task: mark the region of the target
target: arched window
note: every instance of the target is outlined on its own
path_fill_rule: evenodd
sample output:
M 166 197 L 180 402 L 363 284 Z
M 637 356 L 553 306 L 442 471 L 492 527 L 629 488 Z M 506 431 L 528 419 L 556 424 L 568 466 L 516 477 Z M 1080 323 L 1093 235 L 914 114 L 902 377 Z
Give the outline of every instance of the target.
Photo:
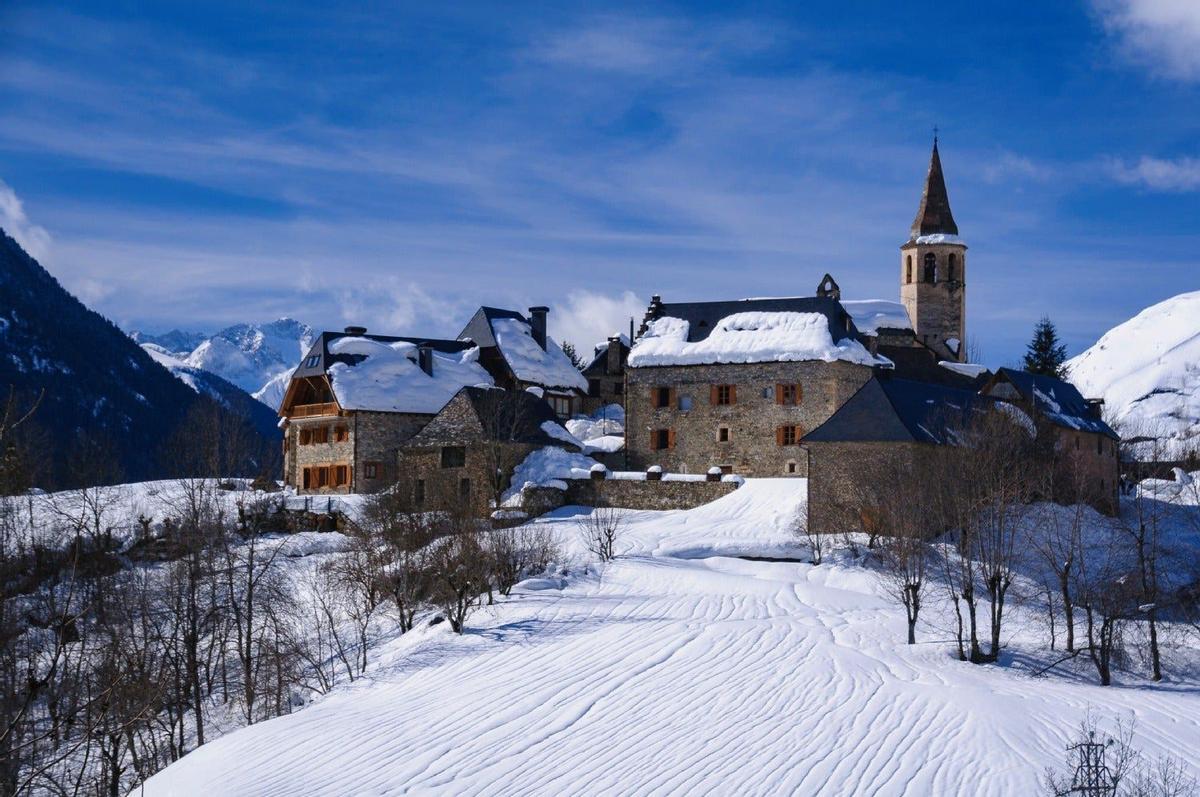
M 936 283 L 936 258 L 934 253 L 931 252 L 924 255 L 924 281 L 928 283 Z
M 955 282 L 957 278 L 957 259 L 956 254 L 952 253 L 948 255 L 948 270 L 947 277 L 949 282 Z
M 912 283 L 912 256 L 910 255 L 906 257 L 906 275 L 905 279 L 906 283 Z

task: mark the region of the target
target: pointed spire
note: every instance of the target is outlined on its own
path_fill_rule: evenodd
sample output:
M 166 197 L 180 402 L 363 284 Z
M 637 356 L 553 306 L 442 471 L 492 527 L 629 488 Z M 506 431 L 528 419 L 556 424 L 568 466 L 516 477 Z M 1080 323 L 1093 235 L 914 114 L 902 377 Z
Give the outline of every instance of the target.
M 911 237 L 941 233 L 957 235 L 958 229 L 952 215 L 938 150 L 937 134 L 935 133 L 930 163 L 919 208 L 911 229 Z

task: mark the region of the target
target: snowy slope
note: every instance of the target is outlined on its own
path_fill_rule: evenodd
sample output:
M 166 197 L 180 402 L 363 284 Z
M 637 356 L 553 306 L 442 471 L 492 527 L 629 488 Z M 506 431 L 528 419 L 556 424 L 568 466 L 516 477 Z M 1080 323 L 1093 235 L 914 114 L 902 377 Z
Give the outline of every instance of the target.
M 154 360 L 165 367 L 176 377 L 197 393 L 212 398 L 228 409 L 245 418 L 262 434 L 272 439 L 278 435 L 276 415 L 273 411 L 241 388 L 213 373 L 187 364 L 185 360 L 165 350 L 158 344 L 144 342 L 140 345 Z
M 1144 435 L 1163 439 L 1167 445 L 1164 457 L 1180 456 L 1188 450 L 1200 449 L 1200 291 L 1181 294 L 1152 306 L 1106 333 L 1090 349 L 1068 361 L 1070 379 L 1086 397 L 1105 398 L 1106 409 L 1120 425 L 1123 437 Z
M 210 371 L 235 384 L 252 394 L 258 394 L 275 378 L 294 369 L 313 342 L 315 332 L 306 325 L 291 318 L 282 318 L 266 324 L 240 324 L 224 329 L 196 347 L 186 359 L 188 365 Z
M 231 733 L 193 752 L 146 782 L 144 795 L 479 794 L 666 794 L 997 795 L 1036 794 L 1043 768 L 1062 764 L 1064 746 L 1089 707 L 1107 717 L 1137 715 L 1137 745 L 1150 755 L 1168 752 L 1200 766 L 1200 690 L 1185 681 L 1166 688 L 1102 688 L 1070 675 L 1035 678 L 1019 667 L 976 666 L 954 661 L 947 651 L 950 619 L 945 606 L 929 605 L 916 647 L 903 645 L 903 615 L 871 572 L 859 566 L 729 559 L 730 553 L 782 554 L 792 547 L 786 520 L 804 494 L 803 480 L 749 480 L 743 488 L 711 504 L 688 512 L 631 512 L 625 555 L 598 572 L 527 580 L 508 600 L 475 614 L 462 638 L 428 625 L 385 644 L 368 676 L 293 714 Z M 573 541 L 572 508 L 539 522 Z

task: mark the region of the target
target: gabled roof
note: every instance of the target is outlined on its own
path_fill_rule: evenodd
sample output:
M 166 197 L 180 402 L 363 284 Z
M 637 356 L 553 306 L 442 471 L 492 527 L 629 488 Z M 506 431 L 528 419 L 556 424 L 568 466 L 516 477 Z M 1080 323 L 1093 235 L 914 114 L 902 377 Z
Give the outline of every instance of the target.
M 952 215 L 938 150 L 937 141 L 935 136 L 929 167 L 919 207 L 911 229 L 911 238 L 915 239 L 921 236 L 939 234 L 958 235 L 958 229 Z
M 495 349 L 514 378 L 524 383 L 550 388 L 587 390 L 587 381 L 562 350 L 559 344 L 547 335 L 544 349 L 533 339 L 531 324 L 521 313 L 506 309 L 483 306 L 478 310 L 460 333 L 459 338 L 472 340 L 481 347 Z
M 826 421 L 803 437 L 803 442 L 913 442 L 940 445 L 955 444 L 954 431 L 963 427 L 974 412 L 994 405 L 994 401 L 973 391 L 904 379 L 875 377 L 869 381 Z
M 1119 441 L 1119 435 L 1102 420 L 1094 415 L 1091 406 L 1071 383 L 1054 377 L 1006 368 L 1001 368 L 982 390 L 989 394 L 1000 381 L 1010 383 L 1025 401 L 1029 402 L 1036 415 L 1044 418 L 1054 425 L 1075 430 L 1102 434 Z
M 492 377 L 477 363 L 479 350 L 473 343 L 438 339 L 324 332 L 292 376 L 293 380 L 313 376 L 326 376 L 340 409 L 423 414 L 435 414 L 465 385 L 493 385 Z M 422 346 L 432 349 L 428 372 L 421 367 L 419 350 Z
M 407 442 L 406 446 L 416 447 L 465 444 L 483 441 L 497 441 L 543 446 L 551 445 L 578 449 L 560 423 L 554 411 L 544 399 L 528 391 L 509 391 L 496 388 L 465 387 L 459 391 L 421 431 Z
M 649 308 L 643 333 L 634 344 L 627 361 L 630 367 L 818 360 L 827 361 L 841 360 L 866 365 L 891 365 L 884 360 L 872 356 L 861 343 L 853 319 L 837 300 L 826 296 L 663 304 L 656 296 Z
M 605 341 L 595 346 L 593 358 L 583 369 L 584 375 L 606 373 L 606 367 L 610 341 Z M 623 361 L 631 346 L 628 335 L 622 333 L 616 336 L 618 338 L 617 342 L 620 347 Z

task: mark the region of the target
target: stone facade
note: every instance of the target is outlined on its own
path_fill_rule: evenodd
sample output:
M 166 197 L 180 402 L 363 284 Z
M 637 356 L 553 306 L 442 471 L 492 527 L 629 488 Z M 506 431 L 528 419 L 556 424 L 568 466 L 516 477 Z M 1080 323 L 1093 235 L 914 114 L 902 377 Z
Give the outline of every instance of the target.
M 872 376 L 871 367 L 844 362 L 805 361 L 627 368 L 626 375 L 626 448 L 630 470 L 659 465 L 670 472 L 703 473 L 715 465 L 745 476 L 805 476 L 808 468 L 798 442 L 803 434 L 825 421 Z M 733 385 L 732 403 L 714 404 L 713 388 L 717 385 Z M 780 403 L 778 385 L 799 385 L 796 403 Z M 784 445 L 779 437 L 781 427 L 795 427 Z
M 583 411 L 588 414 L 592 414 L 604 406 L 612 404 L 624 404 L 625 376 L 625 362 L 630 348 L 623 343 L 620 336 L 610 336 L 606 347 L 582 373 L 588 382 L 588 393 L 583 402 Z
M 435 510 L 463 511 L 481 517 L 489 515 L 498 492 L 508 488 L 512 468 L 524 460 L 537 446 L 521 443 L 492 443 L 476 441 L 457 445 L 401 448 L 397 456 L 397 489 L 404 495 L 410 496 L 414 507 Z M 499 485 L 495 480 L 497 469 L 501 472 Z M 446 449 L 457 449 L 461 454 L 450 452 Z
M 910 241 L 901 247 L 901 299 L 907 311 L 917 340 L 931 348 L 944 358 L 953 361 L 965 361 L 966 320 L 965 313 L 965 272 L 966 246 L 962 244 L 920 244 Z
M 285 483 L 296 488 L 300 494 L 321 494 L 378 491 L 396 478 L 396 454 L 402 444 L 423 428 L 433 416 L 426 414 L 356 411 L 340 414 L 290 419 L 285 430 Z M 304 479 L 305 469 L 330 468 L 323 485 L 311 470 L 307 486 Z M 345 467 L 344 482 L 339 477 L 338 467 Z M 344 439 L 339 439 L 338 428 L 345 430 Z
M 679 510 L 690 509 L 709 503 L 735 491 L 739 486 L 737 482 L 705 481 L 652 481 L 609 478 L 605 480 L 581 479 L 568 480 L 565 501 L 568 505 L 616 507 L 643 510 Z

